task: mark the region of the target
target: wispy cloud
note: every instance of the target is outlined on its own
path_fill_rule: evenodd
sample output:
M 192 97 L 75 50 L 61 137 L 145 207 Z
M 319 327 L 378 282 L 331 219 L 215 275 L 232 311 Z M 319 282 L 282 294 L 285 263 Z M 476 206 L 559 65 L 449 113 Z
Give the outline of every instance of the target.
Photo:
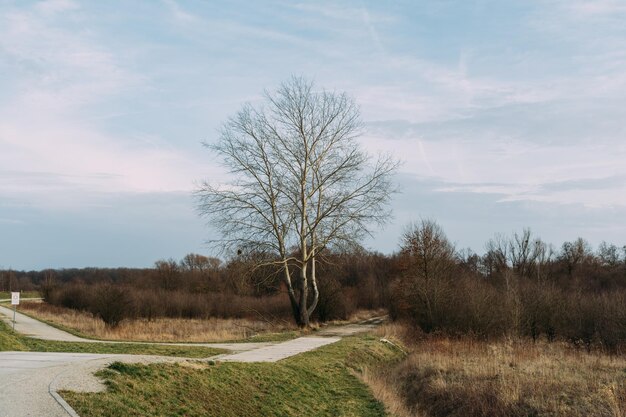
M 579 17 L 587 17 L 608 16 L 617 17 L 614 15 L 619 14 L 626 13 L 626 4 L 620 0 L 571 0 L 564 3 L 564 7 Z
M 103 193 L 125 191 L 142 192 L 190 190 L 195 174 L 201 170 L 194 158 L 156 136 L 147 141 L 142 134 L 110 134 L 96 117 L 99 107 L 150 88 L 146 77 L 128 68 L 118 53 L 107 47 L 97 34 L 82 28 L 92 18 L 75 4 L 67 1 L 36 3 L 31 9 L 10 9 L 0 13 L 0 55 L 16 65 L 8 76 L 12 78 L 15 88 L 0 96 L 0 164 L 5 171 L 0 180 L 0 195 L 22 196 L 29 199 L 76 203 L 87 189 Z M 47 175 L 33 175 L 45 170 Z

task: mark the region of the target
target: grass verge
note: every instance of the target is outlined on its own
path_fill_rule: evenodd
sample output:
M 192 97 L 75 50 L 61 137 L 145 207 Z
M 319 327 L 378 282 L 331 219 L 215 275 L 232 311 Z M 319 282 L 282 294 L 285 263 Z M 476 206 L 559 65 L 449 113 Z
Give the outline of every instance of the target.
M 369 417 L 386 415 L 384 406 L 372 396 L 371 391 L 356 376 L 369 367 L 398 361 L 402 356 L 401 352 L 371 336 L 359 336 L 344 339 L 334 344 L 275 363 L 158 364 L 144 365 L 131 365 L 116 363 L 97 374 L 104 380 L 109 390 L 103 393 L 85 393 L 63 392 L 63 396 L 81 416 L 131 415 L 136 416 L 218 416 L 223 417 L 248 416 L 340 416 Z
M 24 337 L 11 330 L 4 322 L 0 321 L 0 351 L 25 351 L 48 352 L 91 353 L 116 354 L 131 354 L 154 355 L 183 357 L 196 358 L 205 358 L 226 352 L 224 350 L 204 347 L 195 347 L 168 345 L 156 345 L 146 344 L 67 342 L 49 341 Z

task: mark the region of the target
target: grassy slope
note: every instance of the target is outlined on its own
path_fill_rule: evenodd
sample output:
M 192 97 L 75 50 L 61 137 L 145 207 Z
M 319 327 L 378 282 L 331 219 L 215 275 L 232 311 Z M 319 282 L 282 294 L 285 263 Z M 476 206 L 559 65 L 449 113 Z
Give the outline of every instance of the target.
M 0 321 L 0 351 L 28 351 L 51 352 L 68 352 L 131 354 L 143 354 L 184 357 L 201 358 L 209 357 L 224 352 L 223 350 L 203 347 L 194 347 L 144 344 L 106 343 L 86 343 L 66 342 L 48 341 L 23 337 L 12 331 L 4 322 Z
M 19 351 L 28 350 L 26 346 L 22 342 L 24 341 L 20 337 L 7 326 L 4 322 L 0 320 L 0 351 Z
M 134 365 L 115 364 L 100 373 L 109 388 L 107 392 L 94 394 L 63 392 L 65 398 L 83 417 L 92 416 L 128 415 L 139 416 L 248 416 L 346 416 L 365 417 L 386 415 L 383 405 L 374 399 L 370 391 L 354 374 L 366 367 L 398 360 L 402 354 L 379 342 L 377 338 L 363 336 L 348 338 L 331 345 L 275 363 L 220 363 L 193 367 L 176 364 Z

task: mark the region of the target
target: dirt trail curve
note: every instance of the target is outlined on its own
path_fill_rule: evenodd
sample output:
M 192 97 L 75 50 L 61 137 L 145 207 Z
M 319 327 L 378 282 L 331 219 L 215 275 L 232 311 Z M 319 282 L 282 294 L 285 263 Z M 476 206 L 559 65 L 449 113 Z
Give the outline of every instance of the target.
M 74 410 L 57 394 L 57 390 L 66 390 L 94 392 L 105 388 L 93 374 L 98 370 L 115 361 L 138 363 L 171 362 L 181 362 L 189 359 L 141 355 L 16 352 L 0 352 L 0 417 L 36 417 L 45 416 L 56 417 L 77 416 Z M 317 336 L 303 337 L 280 343 L 177 343 L 176 345 L 206 346 L 230 350 L 234 353 L 215 356 L 207 359 L 225 361 L 248 362 L 273 362 L 329 344 L 334 343 L 342 337 L 373 329 L 383 320 L 378 318 L 358 324 L 328 327 L 317 332 Z M 16 313 L 16 331 L 35 338 L 72 342 L 103 342 L 78 337 L 21 314 Z M 13 313 L 11 309 L 0 306 L 0 317 L 10 326 Z

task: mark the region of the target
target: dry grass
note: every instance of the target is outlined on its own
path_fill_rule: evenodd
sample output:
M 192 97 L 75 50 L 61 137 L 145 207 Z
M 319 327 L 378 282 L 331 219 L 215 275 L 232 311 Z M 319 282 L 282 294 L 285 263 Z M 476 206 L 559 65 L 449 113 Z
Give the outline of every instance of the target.
M 626 417 L 626 359 L 597 352 L 593 353 L 575 349 L 565 344 L 514 340 L 483 342 L 469 339 L 429 338 L 416 342 L 410 342 L 403 328 L 397 325 L 388 325 L 379 330 L 379 336 L 404 341 L 410 352 L 400 364 L 364 377 L 377 396 L 387 404 L 389 411 L 399 416 L 544 416 L 601 416 Z
M 367 309 L 360 309 L 351 313 L 347 321 L 351 323 L 357 323 L 369 319 L 384 316 L 388 314 L 387 309 L 377 309 L 373 310 Z
M 103 321 L 89 313 L 74 310 L 43 303 L 24 303 L 19 306 L 21 311 L 40 319 L 72 330 L 87 337 L 106 340 L 112 340 L 168 342 L 211 342 L 243 340 L 255 336 L 261 336 L 275 333 L 296 330 L 290 323 L 271 323 L 266 321 L 247 319 L 226 319 L 212 318 L 204 320 L 200 319 L 185 319 L 163 318 L 150 321 L 144 319 L 126 320 L 115 328 L 107 327 Z

